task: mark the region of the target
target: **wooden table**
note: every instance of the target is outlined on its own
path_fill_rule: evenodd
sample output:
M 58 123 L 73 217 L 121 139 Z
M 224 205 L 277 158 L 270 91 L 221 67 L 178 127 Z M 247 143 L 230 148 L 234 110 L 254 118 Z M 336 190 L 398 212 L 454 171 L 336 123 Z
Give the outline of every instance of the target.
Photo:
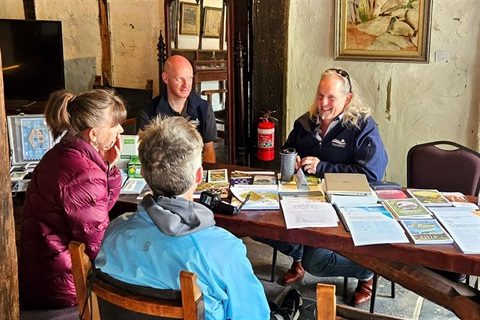
M 355 247 L 350 235 L 341 224 L 335 228 L 317 228 L 287 229 L 281 211 L 243 211 L 235 216 L 230 216 L 215 214 L 216 225 L 222 227 L 239 237 L 259 237 L 331 249 L 379 274 L 387 279 L 391 280 L 431 301 L 452 311 L 461 319 L 480 319 L 480 292 L 466 284 L 452 282 L 427 268 L 426 267 L 446 270 L 480 277 L 480 255 L 466 255 L 453 245 L 384 244 Z M 118 211 L 136 211 L 136 196 L 130 196 L 122 195 L 116 206 Z M 216 164 L 215 168 L 239 169 L 244 170 L 248 169 L 225 165 Z M 471 196 L 472 201 L 477 200 Z

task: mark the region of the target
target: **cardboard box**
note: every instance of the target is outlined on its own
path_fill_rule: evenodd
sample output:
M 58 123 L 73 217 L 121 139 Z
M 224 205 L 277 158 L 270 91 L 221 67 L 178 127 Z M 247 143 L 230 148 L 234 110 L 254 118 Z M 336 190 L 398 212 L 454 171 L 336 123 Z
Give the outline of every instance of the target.
M 117 167 L 121 169 L 127 169 L 127 165 L 128 163 L 134 156 L 138 157 L 138 151 L 139 139 L 138 135 L 120 135 L 121 141 L 123 148 L 122 153 L 121 151 L 120 159 L 117 163 Z

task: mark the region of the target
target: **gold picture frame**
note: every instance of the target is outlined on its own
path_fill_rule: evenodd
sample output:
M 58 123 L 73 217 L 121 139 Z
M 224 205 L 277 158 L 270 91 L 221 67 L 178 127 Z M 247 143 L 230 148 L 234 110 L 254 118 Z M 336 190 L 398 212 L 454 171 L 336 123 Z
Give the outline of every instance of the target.
M 340 60 L 406 62 L 428 63 L 430 51 L 430 32 L 432 0 L 406 0 L 404 5 L 398 5 L 396 1 L 387 1 L 383 7 L 370 7 L 375 1 L 362 0 L 356 5 L 350 0 L 336 0 L 335 7 L 335 45 L 334 60 Z
M 223 9 L 214 7 L 205 7 L 204 16 L 203 32 L 203 36 L 207 38 L 219 38 L 221 33 L 223 29 Z
M 180 5 L 180 26 L 179 35 L 199 35 L 200 25 L 200 5 L 191 3 L 181 2 Z

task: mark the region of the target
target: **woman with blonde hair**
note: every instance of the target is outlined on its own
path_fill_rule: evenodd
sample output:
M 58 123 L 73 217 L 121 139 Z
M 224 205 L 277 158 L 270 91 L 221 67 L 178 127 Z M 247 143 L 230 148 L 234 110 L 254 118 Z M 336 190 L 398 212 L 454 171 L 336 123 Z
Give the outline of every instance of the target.
M 113 164 L 120 158 L 121 146 L 119 135 L 124 131 L 121 124 L 126 119 L 126 110 L 123 100 L 112 91 L 98 89 L 77 95 L 65 90 L 54 92 L 50 97 L 45 110 L 46 121 L 55 139 L 63 137 L 52 149 L 47 152 L 33 171 L 31 181 L 26 192 L 21 230 L 21 244 L 19 264 L 20 299 L 22 308 L 63 308 L 77 305 L 68 244 L 73 240 L 85 243 L 87 255 L 93 260 L 98 253 L 105 229 L 109 223 L 108 212 L 117 200 L 121 187 L 121 179 L 120 170 Z
M 308 111 L 297 119 L 282 149 L 294 148 L 297 153 L 296 169 L 301 168 L 307 173 L 323 178 L 325 172 L 350 173 L 364 173 L 369 181 L 380 181 L 383 177 L 388 162 L 388 158 L 376 124 L 371 115 L 371 109 L 362 100 L 355 82 L 345 70 L 331 68 L 322 73 L 314 102 Z M 284 284 L 289 285 L 301 280 L 304 275 L 305 270 L 316 276 L 345 276 L 358 278 L 359 282 L 351 303 L 355 306 L 370 302 L 373 280 L 373 273 L 350 260 L 330 250 L 321 248 L 314 248 L 302 245 L 268 240 L 261 240 L 294 259 L 292 265 L 283 279 Z

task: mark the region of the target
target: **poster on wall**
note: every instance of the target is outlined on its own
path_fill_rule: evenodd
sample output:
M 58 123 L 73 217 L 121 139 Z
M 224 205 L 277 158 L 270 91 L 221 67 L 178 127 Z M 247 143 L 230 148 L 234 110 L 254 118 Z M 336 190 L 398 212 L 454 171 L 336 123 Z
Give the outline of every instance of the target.
M 336 0 L 335 11 L 335 48 L 334 59 L 339 60 L 407 62 L 429 63 L 429 48 L 432 0 L 410 0 L 394 1 L 382 0 L 378 1 L 360 0 Z
M 196 4 L 181 2 L 180 11 L 180 35 L 199 35 L 200 23 L 200 5 Z
M 222 30 L 223 20 L 223 12 L 222 8 L 205 7 L 204 19 L 204 37 L 215 38 L 219 38 Z

